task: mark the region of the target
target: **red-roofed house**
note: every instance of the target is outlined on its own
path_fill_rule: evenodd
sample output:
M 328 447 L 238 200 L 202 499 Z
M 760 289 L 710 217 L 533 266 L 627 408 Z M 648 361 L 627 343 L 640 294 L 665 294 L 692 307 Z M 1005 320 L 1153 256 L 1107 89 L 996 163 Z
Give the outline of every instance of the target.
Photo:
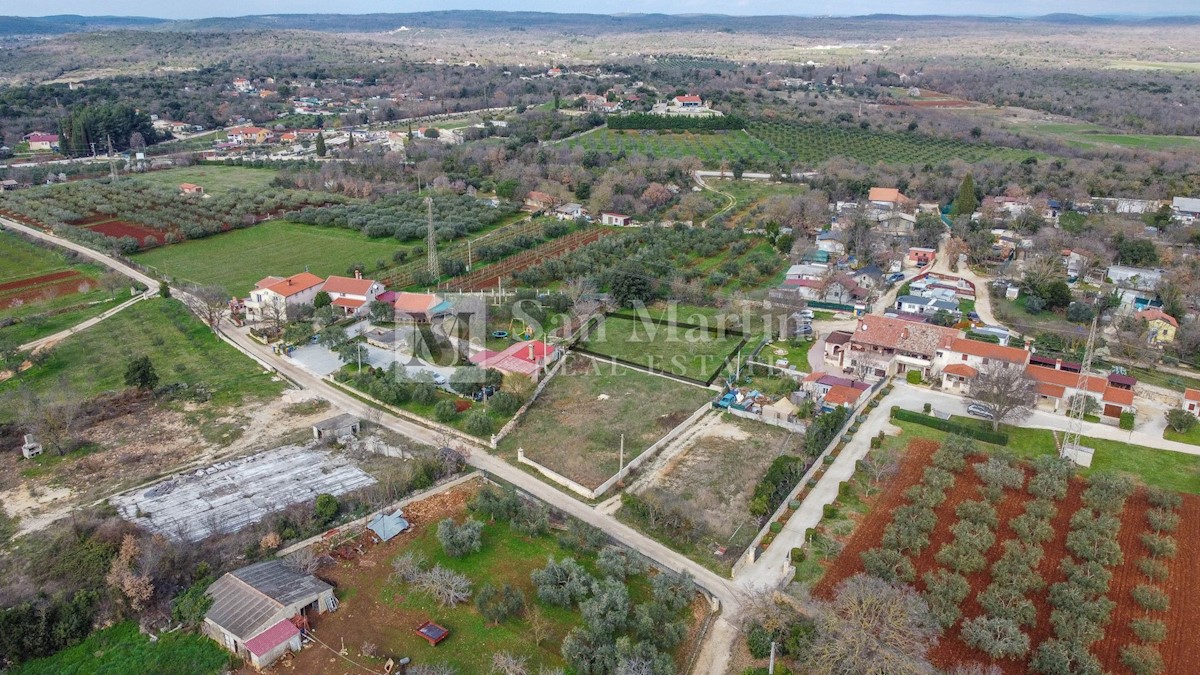
M 913 203 L 911 199 L 903 195 L 898 189 L 894 188 L 872 187 L 869 192 L 868 199 L 872 206 L 891 209 L 900 209 L 910 207 Z
M 839 385 L 833 385 L 825 395 L 823 401 L 823 407 L 831 409 L 838 406 L 846 406 L 852 408 L 856 406 L 861 398 L 865 395 L 867 390 L 858 388 Z
M 33 133 L 24 137 L 29 146 L 30 151 L 36 152 L 43 151 L 48 152 L 57 150 L 59 143 L 59 136 L 55 134 Z
M 682 108 L 699 108 L 704 107 L 704 103 L 702 99 L 699 95 L 684 95 L 680 96 L 675 96 L 672 100 L 675 107 Z
M 1031 352 L 1015 347 L 1010 347 L 964 338 L 954 338 L 946 348 L 938 352 L 938 360 L 946 365 L 942 369 L 943 388 L 960 390 L 964 393 L 969 393 L 969 381 L 973 379 L 981 369 L 998 364 L 1005 366 L 1024 368 L 1029 362 Z
M 287 308 L 312 303 L 325 281 L 320 277 L 306 272 L 284 278 L 269 276 L 258 282 L 245 303 L 248 317 L 254 319 L 264 319 L 272 316 L 277 312 L 286 312 Z
M 546 193 L 539 191 L 532 191 L 526 196 L 525 203 L 525 207 L 533 211 L 543 211 L 552 209 L 560 203 L 560 200 Z
M 238 143 L 247 144 L 262 144 L 273 138 L 272 132 L 264 128 L 252 126 L 244 126 L 230 129 L 227 134 L 228 140 Z
M 1087 375 L 1081 387 L 1080 374 L 1036 365 L 1028 365 L 1025 373 L 1036 382 L 1039 398 L 1042 403 L 1051 405 L 1054 411 L 1069 409 L 1069 402 L 1072 396 L 1081 390 L 1096 399 L 1100 403 L 1103 416 L 1111 418 L 1119 418 L 1122 413 L 1134 408 L 1134 389 L 1116 385 L 1105 377 Z
M 1182 408 L 1187 411 L 1193 414 L 1200 416 L 1200 390 L 1188 388 L 1185 392 L 1182 402 Z
M 1149 308 L 1135 313 L 1135 319 L 1147 322 L 1147 340 L 1149 344 L 1156 346 L 1173 343 L 1178 326 L 1176 319 L 1158 308 Z
M 433 294 L 402 292 L 394 293 L 393 305 L 395 309 L 395 319 L 397 323 L 413 323 L 424 324 L 431 323 L 435 318 L 447 314 L 450 308 L 450 304 L 437 295 Z
M 874 315 L 861 316 L 849 343 L 849 348 L 842 351 L 839 366 L 869 369 L 875 376 L 883 377 L 889 374 L 901 374 L 913 370 L 921 372 L 923 377 L 928 377 L 933 373 L 935 360 L 939 350 L 945 350 L 959 335 L 959 331 L 930 324 L 923 324 Z
M 911 266 L 924 266 L 933 262 L 936 257 L 937 249 L 918 247 L 911 247 L 908 251 L 906 259 L 906 263 Z
M 541 375 L 562 353 L 561 349 L 538 340 L 530 340 L 513 344 L 501 352 L 483 350 L 474 354 L 470 358 L 471 362 L 482 368 L 493 368 L 505 375 L 523 375 L 537 383 Z
M 372 280 L 362 278 L 361 273 L 356 272 L 355 278 L 336 276 L 330 276 L 326 281 L 322 290 L 329 294 L 332 301 L 332 305 L 342 310 L 348 315 L 364 315 L 367 311 L 368 305 L 378 297 L 385 290 L 382 283 Z

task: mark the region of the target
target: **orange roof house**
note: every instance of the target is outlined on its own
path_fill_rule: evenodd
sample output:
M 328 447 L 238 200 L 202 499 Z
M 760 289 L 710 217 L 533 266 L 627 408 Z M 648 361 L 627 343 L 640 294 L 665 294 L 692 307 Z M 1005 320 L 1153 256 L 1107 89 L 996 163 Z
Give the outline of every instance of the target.
M 470 356 L 471 362 L 483 368 L 493 368 L 504 374 L 520 374 L 537 381 L 542 370 L 561 355 L 561 350 L 557 347 L 549 345 L 539 340 L 531 340 L 516 343 L 499 352 L 484 350 Z
M 1200 390 L 1188 388 L 1185 391 L 1183 402 L 1183 409 L 1194 414 L 1200 415 Z
M 450 304 L 434 294 L 398 292 L 392 301 L 396 315 L 396 322 L 428 323 L 438 316 L 446 314 L 449 310 Z
M 898 189 L 894 188 L 872 187 L 869 192 L 868 199 L 871 203 L 879 205 L 889 206 L 893 208 L 906 207 L 912 204 L 912 200 L 901 193 Z

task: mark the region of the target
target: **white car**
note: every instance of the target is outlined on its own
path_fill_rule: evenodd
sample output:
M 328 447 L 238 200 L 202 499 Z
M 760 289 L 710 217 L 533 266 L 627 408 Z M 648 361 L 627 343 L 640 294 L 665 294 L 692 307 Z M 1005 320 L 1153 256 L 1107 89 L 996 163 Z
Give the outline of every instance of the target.
M 443 375 L 439 373 L 433 373 L 433 380 L 437 386 L 444 386 L 448 383 L 448 379 Z
M 975 403 L 967 406 L 967 412 L 972 415 L 990 420 L 994 419 L 994 415 L 990 409 L 983 405 Z

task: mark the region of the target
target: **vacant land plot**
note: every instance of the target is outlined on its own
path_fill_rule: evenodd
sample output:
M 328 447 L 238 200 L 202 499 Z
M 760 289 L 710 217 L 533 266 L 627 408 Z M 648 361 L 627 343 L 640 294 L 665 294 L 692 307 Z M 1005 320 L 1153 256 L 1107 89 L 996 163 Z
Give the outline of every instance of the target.
M 1057 139 L 1072 147 L 1087 149 L 1120 147 L 1126 148 L 1158 150 L 1195 149 L 1200 148 L 1200 141 L 1192 137 L 1143 134 L 1122 134 L 1098 125 L 1086 123 L 1047 123 L 1039 124 L 1019 125 L 1020 129 L 1027 130 L 1036 135 Z
M 153 532 L 188 541 L 200 541 L 212 535 L 236 532 L 289 505 L 314 501 L 319 494 L 339 495 L 371 485 L 376 481 L 343 456 L 307 447 L 289 446 L 200 469 L 112 499 L 122 517 Z
M 730 564 L 740 556 L 759 529 L 758 519 L 750 515 L 749 502 L 755 487 L 774 459 L 795 449 L 804 437 L 785 430 L 726 414 L 707 418 L 689 435 L 680 453 L 666 461 L 661 473 L 650 479 L 640 495 L 686 512 L 700 530 L 693 550 L 703 558 L 719 548 L 727 548 L 723 556 L 714 556 L 718 562 Z
M 216 675 L 226 671 L 232 657 L 214 641 L 203 635 L 180 632 L 165 634 L 152 642 L 149 636 L 141 633 L 136 622 L 128 621 L 96 632 L 79 644 L 49 657 L 29 662 L 9 671 L 13 675 L 62 675 L 66 673 L 170 673 L 174 675 Z
M 723 366 L 725 361 L 743 342 L 742 336 L 714 328 L 695 328 L 681 326 L 669 320 L 643 318 L 629 318 L 623 315 L 610 315 L 599 325 L 593 328 L 581 346 L 594 353 L 619 359 L 655 372 L 662 372 L 705 382 Z
M 405 507 L 404 513 L 413 528 L 387 543 L 369 547 L 362 557 L 318 572 L 336 586 L 341 605 L 336 612 L 315 617 L 314 629 L 324 643 L 337 646 L 344 643 L 352 659 L 370 665 L 373 672 L 382 672 L 383 657 L 360 657 L 362 644 L 375 644 L 380 655 L 411 656 L 414 667 L 445 663 L 464 674 L 491 673 L 493 653 L 504 651 L 525 659 L 531 674 L 542 668 L 561 668 L 565 665 L 560 650 L 565 635 L 583 622 L 578 610 L 549 605 L 539 600 L 529 574 L 546 565 L 547 558 L 571 556 L 595 575 L 595 553 L 566 549 L 551 535 L 530 536 L 518 533 L 503 519 L 483 524 L 481 550 L 456 559 L 446 556 L 436 536 L 436 524 L 446 517 L 461 521 L 467 516 L 465 505 L 477 486 L 466 485 Z M 441 607 L 425 593 L 393 578 L 392 560 L 407 552 L 419 553 L 431 565 L 438 565 L 463 574 L 471 581 L 472 594 L 486 583 L 498 588 L 508 583 L 524 597 L 526 611 L 492 626 L 471 601 L 454 607 Z M 318 647 L 299 653 L 289 671 L 301 675 L 355 675 L 364 671 Z M 413 630 L 424 621 L 432 621 L 450 631 L 444 642 L 433 648 Z M 651 593 L 646 575 L 634 575 L 626 582 L 632 602 L 644 602 Z M 685 663 L 690 644 L 687 640 L 675 650 L 676 663 Z M 536 638 L 530 619 L 535 612 L 544 626 Z
M 154 299 L 140 302 L 88 330 L 60 342 L 47 360 L 0 384 L 0 394 L 26 385 L 35 391 L 49 391 L 63 382 L 76 394 L 87 397 L 106 391 L 123 389 L 125 371 L 132 358 L 147 355 L 155 366 L 161 384 L 186 383 L 190 386 L 202 385 L 211 391 L 213 402 L 219 405 L 235 404 L 249 398 L 263 398 L 278 395 L 284 386 L 249 359 L 219 339 L 178 301 Z M 16 414 L 10 406 L 0 409 L 0 420 L 11 420 Z
M 1134 619 L 1145 616 L 1165 621 L 1165 639 L 1157 646 L 1165 661 L 1165 672 L 1186 672 L 1195 655 L 1190 628 L 1197 617 L 1194 584 L 1182 582 L 1200 572 L 1200 558 L 1181 554 L 1160 557 L 1166 573 L 1161 579 L 1149 579 L 1139 562 L 1152 554 L 1140 537 L 1148 531 L 1145 517 L 1148 506 L 1145 492 L 1139 489 L 1119 511 L 1120 527 L 1113 536 L 1123 555 L 1115 557 L 1115 565 L 1100 564 L 1111 572 L 1111 582 L 1103 584 L 1103 593 L 1115 608 L 1101 616 L 1104 638 L 1090 646 L 1106 672 L 1126 672 L 1121 665 L 1120 647 L 1136 642 L 1130 627 Z M 1019 538 L 1016 518 L 1024 514 L 1033 497 L 1025 488 L 1005 490 L 995 504 L 994 542 L 981 550 L 987 564 L 962 571 L 970 590 L 957 607 L 961 612 L 929 656 L 941 669 L 976 662 L 995 666 L 1005 673 L 1030 673 L 1028 663 L 1040 644 L 1056 636 L 1056 625 L 1051 616 L 1054 594 L 1039 589 L 1023 595 L 1032 605 L 1030 617 L 1021 627 L 1033 647 L 1027 656 L 996 660 L 962 640 L 960 629 L 964 621 L 987 614 L 985 592 L 997 578 L 992 563 L 999 559 L 1007 542 Z M 865 570 L 861 554 L 880 545 L 897 509 L 914 498 L 907 488 L 919 483 L 938 442 L 918 438 L 911 443 L 897 475 L 887 482 L 886 488 L 813 591 L 819 597 L 829 597 L 838 582 Z M 986 460 L 977 454 L 962 471 L 951 473 L 954 479 L 941 502 L 934 506 L 935 524 L 925 547 L 906 552 L 916 572 L 914 584 L 922 593 L 927 589 L 926 572 L 950 569 L 950 559 L 937 555 L 957 538 L 952 529 L 961 519 L 959 508 L 964 502 L 981 498 L 983 483 L 971 466 Z M 1061 562 L 1078 557 L 1083 549 L 1067 535 L 1083 526 L 1075 516 L 1087 510 L 1083 498 L 1085 480 L 1072 478 L 1063 498 L 1047 500 L 1056 508 L 1047 520 L 1046 538 L 1036 545 L 1042 553 L 1030 570 L 1045 583 L 1045 589 L 1068 578 Z M 1167 594 L 1170 612 L 1139 610 L 1131 589 L 1145 583 L 1156 584 Z M 1200 498 L 1185 495 L 1179 514 L 1188 525 L 1175 535 L 1181 543 L 1195 536 L 1196 523 L 1184 520 L 1200 508 Z M 1034 473 L 1029 467 L 1019 465 L 1026 483 Z
M 725 161 L 731 162 L 740 161 L 752 167 L 776 167 L 788 158 L 780 152 L 761 140 L 741 131 L 727 131 L 703 133 L 683 132 L 679 133 L 633 130 L 612 130 L 604 128 L 564 141 L 569 147 L 595 151 L 635 153 L 666 158 L 697 157 L 709 168 L 717 169 Z
M 7 231 L 0 231 L 0 251 L 4 251 L 0 258 L 0 284 L 6 284 L 12 281 L 66 269 L 69 265 L 62 256 L 54 251 L 33 244 Z
M 351 266 L 361 263 L 372 269 L 381 260 L 390 264 L 393 254 L 400 246 L 393 238 L 369 239 L 357 231 L 320 227 L 283 221 L 269 221 L 259 225 L 152 250 L 133 256 L 137 261 L 173 278 L 205 285 L 216 285 L 237 296 L 246 296 L 256 282 L 269 275 L 285 276 L 306 270 L 322 276 L 333 274 L 345 275 Z
M 524 448 L 525 456 L 590 488 L 598 486 L 617 472 L 622 434 L 624 438 L 624 458 L 626 463 L 636 457 L 712 398 L 712 391 L 608 363 L 602 363 L 572 353 L 567 362 L 526 413 L 516 430 L 502 441 L 499 449 L 511 459 L 515 458 L 517 449 Z
M 177 187 L 184 182 L 199 185 L 209 194 L 222 194 L 232 189 L 238 189 L 256 192 L 267 189 L 277 174 L 273 169 L 212 165 L 199 165 L 188 167 L 149 172 L 138 176 L 139 179 L 172 187 Z

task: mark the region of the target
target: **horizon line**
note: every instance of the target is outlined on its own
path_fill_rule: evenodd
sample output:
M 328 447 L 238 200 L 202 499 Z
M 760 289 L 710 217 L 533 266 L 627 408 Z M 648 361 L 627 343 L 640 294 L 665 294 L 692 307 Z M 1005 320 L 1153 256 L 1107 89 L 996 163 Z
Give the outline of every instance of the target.
M 789 17 L 802 18 L 865 18 L 887 17 L 910 18 L 949 18 L 1016 19 L 1025 20 L 1052 17 L 1074 17 L 1115 21 L 1178 18 L 1200 18 L 1200 13 L 1184 14 L 1169 13 L 1121 14 L 1106 13 L 1098 14 L 1083 14 L 1075 12 L 1053 12 L 1034 14 L 930 13 L 875 12 L 864 14 L 838 14 L 824 13 L 803 14 L 795 13 L 734 14 L 703 12 L 617 12 L 613 13 L 593 12 L 560 12 L 541 10 L 505 10 L 477 9 L 441 9 L 400 12 L 379 11 L 373 12 L 277 12 L 236 15 L 211 15 L 182 18 L 129 14 L 78 14 L 64 13 L 45 15 L 0 14 L 0 18 L 49 19 L 76 17 L 87 19 L 145 19 L 166 22 L 177 22 L 216 19 L 229 19 L 291 16 L 413 16 L 417 15 L 479 12 L 498 14 L 533 14 L 570 16 L 625 17 L 665 16 L 670 17 L 759 18 Z

